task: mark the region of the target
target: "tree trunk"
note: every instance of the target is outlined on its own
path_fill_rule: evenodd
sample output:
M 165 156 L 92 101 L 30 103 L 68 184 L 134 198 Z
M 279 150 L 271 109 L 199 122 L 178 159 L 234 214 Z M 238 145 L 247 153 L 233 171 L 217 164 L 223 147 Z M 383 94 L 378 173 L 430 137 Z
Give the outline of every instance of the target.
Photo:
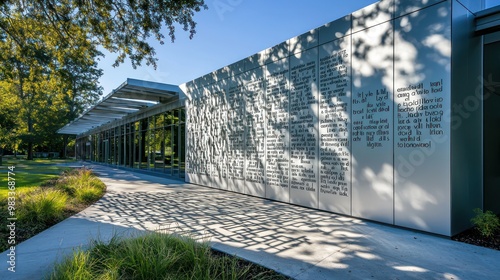
M 67 149 L 68 139 L 68 135 L 64 135 L 63 138 L 63 155 L 62 153 L 63 158 L 67 158 Z
M 33 141 L 30 139 L 28 143 L 27 159 L 28 160 L 33 160 Z
M 28 115 L 28 134 L 29 132 L 28 143 L 27 160 L 33 160 L 33 138 L 31 134 L 33 131 L 33 122 L 30 115 L 29 117 Z M 31 114 L 31 112 L 28 113 Z

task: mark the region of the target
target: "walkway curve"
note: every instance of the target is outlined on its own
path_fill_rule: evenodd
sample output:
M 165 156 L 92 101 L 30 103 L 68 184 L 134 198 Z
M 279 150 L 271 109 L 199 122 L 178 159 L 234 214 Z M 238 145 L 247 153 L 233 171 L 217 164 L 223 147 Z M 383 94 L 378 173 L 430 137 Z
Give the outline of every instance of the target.
M 3 266 L 0 272 L 0 279 L 39 279 L 50 270 L 54 262 L 71 253 L 74 249 L 87 244 L 90 239 L 98 237 L 105 240 L 116 234 L 134 234 L 150 230 L 160 230 L 185 233 L 197 238 L 210 241 L 214 248 L 236 255 L 265 266 L 297 279 L 497 279 L 500 274 L 500 251 L 493 250 L 457 242 L 445 238 L 379 224 L 353 218 L 287 204 L 138 173 L 99 165 L 90 165 L 108 188 L 107 194 L 94 205 L 24 242 L 16 247 L 16 273 L 7 271 L 8 250 L 1 255 Z

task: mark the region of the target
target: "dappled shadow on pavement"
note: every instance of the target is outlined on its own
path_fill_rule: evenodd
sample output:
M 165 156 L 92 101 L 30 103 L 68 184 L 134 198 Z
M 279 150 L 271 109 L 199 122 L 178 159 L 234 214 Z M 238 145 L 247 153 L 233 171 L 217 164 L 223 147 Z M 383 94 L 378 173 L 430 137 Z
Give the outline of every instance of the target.
M 242 195 L 199 187 L 186 187 L 180 190 L 169 189 L 164 192 L 148 192 L 114 193 L 107 196 L 94 207 L 110 215 L 106 216 L 97 216 L 93 218 L 103 221 L 144 229 L 180 230 L 210 238 L 216 237 L 220 242 L 241 242 L 248 246 L 263 246 L 274 249 L 273 251 L 283 251 L 304 244 L 310 243 L 307 238 L 308 232 L 314 232 L 326 236 L 333 237 L 333 233 L 349 238 L 346 229 L 354 224 L 352 219 L 304 208 L 289 206 L 283 209 L 282 204 Z
M 209 240 L 215 248 L 238 255 L 298 279 L 330 279 L 334 277 L 399 279 L 417 278 L 429 278 L 460 279 L 464 265 L 457 261 L 460 257 L 460 250 L 473 250 L 469 247 L 456 247 L 451 240 L 368 222 L 353 218 L 226 191 L 193 185 L 157 177 L 104 167 L 94 166 L 94 170 L 108 187 L 108 192 L 99 202 L 77 215 L 93 222 L 112 224 L 142 230 L 158 230 L 186 234 L 198 239 Z M 481 270 L 481 265 L 469 261 L 465 264 L 470 269 Z M 488 273 L 475 277 L 488 278 Z M 442 251 L 448 252 L 443 258 Z M 435 261 L 436 256 L 440 258 L 439 262 Z

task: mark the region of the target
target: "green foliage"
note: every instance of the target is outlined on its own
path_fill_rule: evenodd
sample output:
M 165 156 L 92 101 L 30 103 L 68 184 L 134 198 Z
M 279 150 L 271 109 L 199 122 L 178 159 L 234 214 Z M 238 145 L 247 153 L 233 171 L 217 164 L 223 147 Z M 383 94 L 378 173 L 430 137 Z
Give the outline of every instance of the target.
M 47 228 L 79 211 L 99 199 L 104 194 L 105 185 L 87 169 L 81 170 L 77 169 L 64 172 L 58 180 L 56 175 L 66 168 L 47 165 L 54 162 L 64 162 L 60 160 L 40 160 L 32 161 L 7 159 L 8 164 L 16 166 L 16 223 L 16 241 L 20 242 L 29 238 Z M 7 188 L 1 187 L 0 192 L 0 252 L 8 248 L 7 239 L 9 232 L 6 226 L 8 215 L 7 206 Z M 0 171 L 6 167 L 1 166 Z
M 139 237 L 126 239 L 115 236 L 108 243 L 97 240 L 92 241 L 89 251 L 78 251 L 71 257 L 57 264 L 49 279 L 192 279 L 287 279 L 281 275 L 262 269 L 251 275 L 250 271 L 256 267 L 248 263 L 243 264 L 236 258 L 220 254 L 215 256 L 207 243 L 199 243 L 190 238 L 167 234 L 155 233 L 149 233 Z
M 75 195 L 80 202 L 87 203 L 98 200 L 102 195 L 103 191 L 100 189 L 95 188 L 91 187 L 86 187 L 88 188 L 81 188 L 76 191 Z
M 72 279 L 79 280 L 96 279 L 91 277 L 93 276 L 91 269 L 93 266 L 90 261 L 90 254 L 87 252 L 79 251 L 74 252 L 72 257 L 65 260 L 59 265 L 65 269 L 60 269 L 56 278 L 52 279 Z M 100 279 L 118 279 L 116 278 L 112 278 L 104 277 Z
M 15 170 L 16 190 L 31 189 L 38 187 L 50 180 L 57 179 L 63 171 L 67 170 L 67 167 L 55 165 L 54 163 L 62 163 L 69 162 L 69 160 L 49 160 L 37 159 L 33 161 L 29 161 L 21 158 L 15 159 L 9 156 L 4 156 L 2 166 L 0 166 L 0 172 L 7 169 L 8 166 L 16 166 Z M 8 188 L 7 184 L 0 184 L 0 199 L 7 196 Z
M 193 37 L 196 25 L 193 19 L 195 13 L 206 7 L 203 0 L 114 1 L 47 0 L 19 1 L 7 0 L 0 3 L 0 147 L 14 151 L 25 150 L 30 161 L 34 150 L 62 151 L 67 136 L 57 135 L 57 130 L 77 117 L 84 109 L 89 107 L 99 100 L 102 90 L 98 83 L 102 70 L 98 68 L 97 60 L 103 55 L 98 48 L 103 47 L 112 53 L 118 53 L 114 66 L 118 66 L 128 57 L 134 68 L 145 61 L 147 65 L 156 66 L 155 50 L 147 40 L 152 37 L 163 44 L 165 37 L 161 29 L 166 26 L 170 39 L 175 40 L 175 28 L 178 24 Z
M 94 176 L 90 170 L 84 168 L 80 169 L 76 169 L 69 172 L 59 180 L 56 186 L 58 188 L 73 196 L 78 202 L 83 203 L 89 203 L 97 200 L 103 195 L 106 188 L 105 184 L 101 182 L 98 178 Z
M 0 142 L 7 148 L 11 150 L 27 150 L 28 159 L 32 159 L 32 151 L 38 147 L 58 151 L 62 150 L 63 136 L 56 134 L 57 130 L 74 118 L 86 107 L 96 102 L 101 94 L 103 89 L 98 85 L 98 79 L 102 74 L 102 70 L 97 68 L 97 58 L 102 55 L 98 50 L 97 45 L 88 39 L 84 28 L 75 24 L 58 22 L 44 22 L 37 15 L 11 9 L 15 4 L 7 4 L 0 7 L 5 12 L 0 14 L 0 101 L 0 111 L 4 112 L 0 118 L 4 118 L 6 122 L 0 129 L 4 134 L 0 135 Z M 72 33 L 71 41 L 61 41 L 59 35 L 62 28 Z
M 84 29 L 82 35 L 96 45 L 100 45 L 112 53 L 119 53 L 114 65 L 120 65 L 128 56 L 134 68 L 139 65 L 145 60 L 147 65 L 156 66 L 155 50 L 147 40 L 152 37 L 163 44 L 165 37 L 162 30 L 168 30 L 168 37 L 174 42 L 176 26 L 180 25 L 184 31 L 188 31 L 191 39 L 195 33 L 196 23 L 193 18 L 195 13 L 206 7 L 203 0 L 166 0 L 144 1 L 105 0 L 103 1 L 59 0 L 7 1 L 0 2 L 0 12 L 5 16 L 0 21 L 0 29 L 6 32 L 0 35 L 9 36 L 16 40 L 20 33 L 10 32 L 8 23 L 11 16 L 17 14 L 25 18 L 34 18 L 46 27 L 49 32 L 53 33 L 55 41 L 66 44 L 69 49 L 74 48 L 74 38 L 81 36 L 72 29 L 75 25 Z M 26 31 L 30 32 L 29 26 Z
M 496 215 L 491 211 L 487 210 L 489 211 L 483 212 L 481 209 L 477 208 L 473 210 L 476 215 L 475 217 L 471 219 L 471 221 L 477 228 L 483 236 L 487 237 L 491 237 L 500 226 L 500 220 L 497 215 Z
M 58 221 L 63 217 L 64 211 L 68 197 L 65 193 L 59 190 L 47 189 L 40 188 L 20 196 L 18 215 L 18 219 L 24 223 L 29 224 L 34 224 L 51 225 Z

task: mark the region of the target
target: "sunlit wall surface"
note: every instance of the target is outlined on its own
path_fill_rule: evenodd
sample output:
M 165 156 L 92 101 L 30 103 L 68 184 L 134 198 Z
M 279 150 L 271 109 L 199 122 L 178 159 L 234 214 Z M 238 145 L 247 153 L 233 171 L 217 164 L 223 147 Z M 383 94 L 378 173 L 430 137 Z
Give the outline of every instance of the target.
M 475 117 L 463 119 L 461 125 L 453 125 L 458 108 L 454 105 L 465 100 L 469 93 L 467 83 L 480 76 L 480 52 L 467 53 L 473 33 L 473 11 L 483 8 L 481 1 L 403 0 L 384 0 L 180 86 L 188 97 L 187 106 L 186 181 L 198 184 L 247 194 L 449 236 L 467 227 L 473 207 L 480 207 L 481 187 L 480 175 L 475 173 L 481 161 L 473 147 L 462 152 L 467 129 L 482 126 Z M 452 54 L 456 50 L 465 51 L 467 59 Z M 482 114 L 479 108 L 471 115 L 476 116 Z M 454 25 L 462 27 L 452 32 Z

